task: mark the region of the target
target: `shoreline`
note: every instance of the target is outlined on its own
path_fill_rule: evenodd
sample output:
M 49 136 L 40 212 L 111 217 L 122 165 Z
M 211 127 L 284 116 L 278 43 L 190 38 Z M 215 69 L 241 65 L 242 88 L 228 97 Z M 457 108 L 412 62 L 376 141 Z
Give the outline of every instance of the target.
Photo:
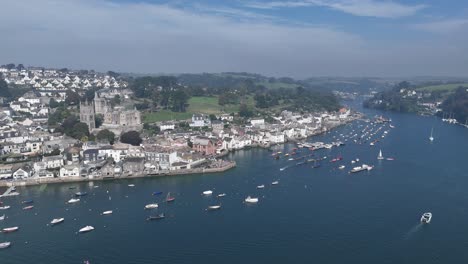
M 46 178 L 40 179 L 36 178 L 23 180 L 0 181 L 0 187 L 23 186 L 31 186 L 45 184 L 73 183 L 80 182 L 109 181 L 131 179 L 151 177 L 178 176 L 176 175 L 206 174 L 217 173 L 226 171 L 236 167 L 236 161 L 228 161 L 224 160 L 224 166 L 213 168 L 199 168 L 189 169 L 171 170 L 158 173 L 142 173 L 130 175 L 122 175 L 114 177 L 94 177 L 92 176 L 71 178 Z M 306 140 L 315 136 L 323 134 L 354 121 L 361 119 L 363 115 L 359 115 L 342 122 L 341 121 L 335 124 L 332 123 L 322 129 L 303 138 L 291 138 L 282 143 L 264 145 L 256 144 L 251 146 L 247 149 L 246 148 L 230 150 L 226 151 L 215 156 L 215 158 L 221 158 L 229 155 L 229 153 L 240 150 L 258 148 L 268 149 L 273 146 L 278 145 L 282 145 L 290 143 L 295 143 Z M 1 193 L 0 197 L 4 197 Z

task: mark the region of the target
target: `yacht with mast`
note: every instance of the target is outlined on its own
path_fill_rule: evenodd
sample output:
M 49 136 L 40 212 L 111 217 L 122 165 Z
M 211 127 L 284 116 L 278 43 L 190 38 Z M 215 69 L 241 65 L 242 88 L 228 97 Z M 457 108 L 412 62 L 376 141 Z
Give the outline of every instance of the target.
M 384 158 L 382 154 L 382 152 L 380 149 L 379 154 L 377 158 L 379 160 L 383 160 Z

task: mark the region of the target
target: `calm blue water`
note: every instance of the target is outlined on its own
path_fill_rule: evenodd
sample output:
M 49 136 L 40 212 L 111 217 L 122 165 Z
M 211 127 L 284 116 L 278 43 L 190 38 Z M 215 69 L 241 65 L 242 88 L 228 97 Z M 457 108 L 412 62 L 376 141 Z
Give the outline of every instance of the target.
M 18 189 L 20 196 L 2 199 L 13 208 L 5 212 L 9 218 L 0 223 L 0 227 L 20 226 L 20 232 L 0 235 L 0 242 L 9 241 L 14 243 L 10 249 L 0 251 L 0 263 L 80 263 L 87 258 L 92 263 L 326 263 L 461 263 L 468 261 L 468 150 L 468 129 L 445 124 L 434 118 L 389 113 L 396 128 L 391 129 L 387 137 L 373 147 L 368 144 L 359 145 L 348 142 L 344 147 L 317 151 L 315 155 L 333 157 L 341 154 L 344 159 L 339 163 L 322 162 L 322 167 L 314 169 L 309 166 L 294 166 L 281 172 L 279 168 L 296 163 L 285 159 L 274 160 L 267 150 L 256 149 L 236 152 L 229 157 L 237 161 L 239 167 L 222 174 L 196 175 L 93 183 L 100 187 L 95 189 L 91 183 L 60 185 L 48 185 Z M 155 191 L 171 192 L 177 199 L 173 204 L 160 203 L 159 212 L 164 212 L 168 217 L 160 221 L 147 222 L 148 211 L 142 210 L 145 204 L 161 201 L 164 197 L 156 198 L 151 195 Z M 340 133 L 349 133 L 363 123 L 356 122 L 310 140 L 329 142 Z M 221 199 L 222 210 L 214 212 L 205 212 L 205 207 L 218 203 L 215 197 L 202 197 L 201 192 L 212 188 L 215 194 L 224 192 L 228 195 Z M 350 160 L 356 158 L 375 167 L 373 171 L 349 175 Z M 86 191 L 90 194 L 77 204 L 70 205 L 64 204 L 76 191 Z M 426 210 L 434 214 L 431 225 L 421 226 L 418 219 Z M 32 211 L 22 211 L 20 201 L 33 198 L 36 206 Z M 244 205 L 243 200 L 247 195 L 260 196 L 258 205 Z M 394 156 L 396 161 L 377 161 L 376 157 L 381 147 L 385 156 Z M 75 234 L 84 225 L 93 225 L 97 230 L 86 234 Z M 64 223 L 54 227 L 46 226 L 55 217 L 66 217 Z M 289 152 L 295 145 L 276 146 L 277 151 Z M 430 144 L 427 137 L 434 125 L 435 142 Z M 114 210 L 114 214 L 109 216 L 99 215 L 104 210 Z M 265 183 L 266 189 L 257 190 L 256 186 Z M 280 180 L 279 186 L 271 186 L 271 181 Z M 347 165 L 345 170 L 336 169 L 341 164 Z M 69 190 L 69 186 L 77 186 L 77 190 Z M 127 187 L 131 183 L 136 184 L 134 188 Z

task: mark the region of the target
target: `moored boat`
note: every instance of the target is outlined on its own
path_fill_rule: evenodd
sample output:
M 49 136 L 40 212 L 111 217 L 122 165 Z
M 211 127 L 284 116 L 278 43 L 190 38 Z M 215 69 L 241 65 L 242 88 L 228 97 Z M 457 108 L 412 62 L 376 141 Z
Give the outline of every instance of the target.
M 69 202 L 66 202 L 70 204 L 79 202 L 81 200 L 78 198 L 73 198 L 67 201 Z
M 7 228 L 3 228 L 2 231 L 4 233 L 8 233 L 17 231 L 19 228 L 20 227 L 11 227 Z
M 425 224 L 429 224 L 431 221 L 432 217 L 432 213 L 428 212 L 427 212 L 423 214 L 420 220 L 421 222 Z
M 135 185 L 133 184 L 128 184 L 128 187 L 135 187 Z
M 350 172 L 351 173 L 355 173 L 367 170 L 368 171 L 369 171 L 373 169 L 373 166 L 368 166 L 370 165 L 363 164 L 362 166 L 358 166 L 353 168 Z
M 171 196 L 170 193 L 171 192 L 169 192 L 166 197 L 165 201 L 167 202 L 171 202 L 175 201 L 175 197 Z
M 213 206 L 209 206 L 206 210 L 208 211 L 212 211 L 221 209 L 221 205 L 211 205 Z
M 32 205 L 24 207 L 21 209 L 25 210 L 29 210 L 34 208 L 34 206 Z
M 254 198 L 250 196 L 248 196 L 244 201 L 247 203 L 258 203 L 259 198 L 258 200 L 258 198 Z
M 31 204 L 35 201 L 31 200 L 26 200 L 21 202 L 23 203 L 21 204 Z
M 51 225 L 55 225 L 63 222 L 64 220 L 64 218 L 57 218 L 53 219 L 50 223 Z
M 205 191 L 201 194 L 206 195 L 212 195 L 213 192 L 210 190 L 206 190 L 208 191 Z
M 84 196 L 88 195 L 87 194 L 87 192 L 79 192 L 75 193 L 75 196 L 79 197 Z
M 160 213 L 162 214 L 159 214 L 155 216 L 149 216 L 146 220 L 150 221 L 151 220 L 160 220 L 165 218 L 165 217 L 164 213 Z
M 217 195 L 219 196 L 217 197 L 225 197 L 226 195 L 226 193 L 222 193 Z
M 109 215 L 113 213 L 113 211 L 111 210 L 107 210 L 109 211 L 105 211 L 101 214 L 104 215 Z
M 2 206 L 1 208 L 0 206 L 0 210 L 6 210 L 10 208 L 10 206 Z
M 154 196 L 160 195 L 164 192 L 161 191 L 156 191 L 151 194 Z
M 0 217 L 0 221 L 4 220 L 5 218 L 5 214 L 1 216 Z
M 258 184 L 257 189 L 261 189 L 265 188 L 265 185 L 261 184 L 263 185 L 259 185 Z
M 10 247 L 11 243 L 12 242 L 3 242 L 1 243 L 0 244 L 0 249 L 4 249 Z
M 158 204 L 154 203 L 150 204 L 145 205 L 144 209 L 153 209 L 158 208 Z
M 279 181 L 274 181 L 270 184 L 274 185 L 278 185 L 279 183 Z
M 382 152 L 380 149 L 377 159 L 379 160 L 383 160 L 384 158 L 382 154 Z
M 89 232 L 94 230 L 94 227 L 92 226 L 86 226 L 82 228 L 77 232 L 82 233 L 84 233 Z

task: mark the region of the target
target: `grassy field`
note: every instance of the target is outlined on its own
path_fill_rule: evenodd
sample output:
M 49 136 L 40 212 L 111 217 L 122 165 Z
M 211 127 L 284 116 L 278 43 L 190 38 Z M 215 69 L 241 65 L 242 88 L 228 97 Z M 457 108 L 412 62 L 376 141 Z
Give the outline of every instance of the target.
M 189 112 L 182 113 L 174 112 L 167 110 L 161 110 L 163 111 L 147 113 L 143 113 L 143 123 L 150 123 L 162 121 L 177 120 L 182 120 L 191 119 L 192 115 L 192 113 L 187 113 Z
M 449 84 L 435 85 L 422 87 L 417 89 L 417 90 L 424 91 L 429 91 L 427 92 L 436 91 L 450 91 L 455 89 L 459 87 L 460 86 L 468 86 L 468 83 L 458 83 L 454 84 Z
M 188 102 L 189 106 L 186 112 L 182 113 L 174 112 L 168 110 L 158 111 L 160 112 L 144 113 L 143 116 L 143 123 L 150 123 L 162 121 L 175 120 L 181 120 L 190 119 L 194 113 L 214 114 L 229 113 L 234 113 L 239 111 L 239 105 L 230 105 L 220 106 L 218 103 L 218 97 L 191 97 Z M 248 97 L 246 103 L 247 105 L 253 108 L 254 106 L 254 101 L 253 97 Z

